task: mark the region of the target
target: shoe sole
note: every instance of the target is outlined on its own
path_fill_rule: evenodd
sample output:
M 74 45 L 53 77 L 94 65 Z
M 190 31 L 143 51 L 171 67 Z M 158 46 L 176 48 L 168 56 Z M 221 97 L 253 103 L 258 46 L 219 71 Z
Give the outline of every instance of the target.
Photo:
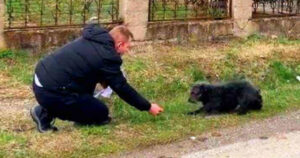
M 41 133 L 47 132 L 41 129 L 41 124 L 37 116 L 34 111 L 34 107 L 35 108 L 34 106 L 30 111 L 31 116 L 33 120 L 37 125 L 37 130 Z

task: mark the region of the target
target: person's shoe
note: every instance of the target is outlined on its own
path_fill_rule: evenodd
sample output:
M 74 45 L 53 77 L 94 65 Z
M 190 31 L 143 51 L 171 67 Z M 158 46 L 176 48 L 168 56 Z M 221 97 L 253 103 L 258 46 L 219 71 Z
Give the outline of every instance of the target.
M 54 118 L 50 116 L 46 109 L 45 109 L 39 105 L 38 105 L 34 107 L 30 110 L 30 113 L 33 120 L 37 125 L 37 130 L 41 133 L 43 133 L 49 131 L 56 131 L 58 130 L 57 127 L 54 126 Z

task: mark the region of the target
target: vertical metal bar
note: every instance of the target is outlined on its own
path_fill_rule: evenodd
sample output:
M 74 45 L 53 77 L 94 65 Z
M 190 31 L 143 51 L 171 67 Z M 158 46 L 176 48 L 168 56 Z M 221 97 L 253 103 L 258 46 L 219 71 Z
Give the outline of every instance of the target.
M 43 26 L 43 16 L 44 12 L 43 14 L 44 8 L 44 0 L 41 0 L 41 2 L 40 6 L 41 4 L 40 9 L 40 26 Z
M 263 12 L 265 15 L 265 1 L 261 2 L 263 3 Z
M 286 2 L 285 11 L 288 12 L 289 10 L 289 5 L 288 7 L 289 3 L 289 0 L 286 0 Z
M 174 3 L 175 3 L 174 6 L 174 19 L 177 19 L 177 15 L 178 5 L 178 0 L 175 0 Z
M 151 21 L 153 17 L 152 16 L 152 4 L 153 0 L 149 0 L 148 7 L 149 5 L 148 12 L 148 21 Z
M 84 4 L 83 13 L 83 24 L 86 24 L 86 6 L 87 8 L 86 4 L 87 6 L 86 2 L 87 4 L 86 0 L 84 0 Z
M 69 11 L 69 24 L 72 25 L 72 22 L 73 18 L 72 20 L 73 12 L 73 0 L 70 0 Z
M 280 0 L 276 1 L 277 5 L 277 13 L 281 12 L 280 11 L 280 1 L 278 1 Z
M 166 18 L 166 2 L 167 4 L 166 0 L 163 0 L 163 20 L 167 19 Z
M 13 16 L 12 15 L 13 10 L 12 5 L 12 0 L 9 0 L 8 5 L 8 16 L 9 14 L 8 19 L 9 23 L 8 28 L 11 28 Z
M 149 8 L 148 9 L 148 21 L 151 21 L 151 17 L 152 11 L 151 13 L 152 8 L 151 10 L 152 4 L 151 6 L 152 0 L 149 0 L 148 3 Z
M 100 18 L 101 14 L 101 7 L 102 5 L 101 0 L 98 0 L 97 14 L 98 25 L 100 23 L 100 19 L 101 17 Z
M 156 18 L 156 12 L 158 9 L 157 4 L 158 4 L 157 0 L 153 0 L 152 7 L 152 20 L 155 20 Z
M 57 26 L 58 22 L 58 0 L 56 0 L 55 9 L 55 26 Z
M 284 7 L 283 3 L 284 5 L 284 0 L 281 0 L 281 12 L 283 15 L 283 5 Z
M 270 5 L 272 10 L 272 13 L 275 14 L 276 3 L 273 3 L 276 1 L 270 1 Z
M 293 12 L 294 6 L 293 8 L 294 2 L 294 0 L 289 0 L 288 2 L 289 14 L 292 14 Z
M 189 17 L 188 16 L 188 7 L 189 3 L 188 0 L 185 0 L 185 18 Z
M 195 13 L 195 17 L 193 18 L 198 18 L 198 10 L 200 6 L 198 4 L 194 3 L 194 7 L 195 11 L 194 9 Z
M 228 5 L 229 9 L 229 15 L 231 19 L 232 17 L 232 0 L 229 0 L 229 7 Z
M 119 0 L 116 0 L 116 19 L 118 22 L 119 18 Z
M 112 0 L 111 3 L 111 22 L 114 22 L 114 13 L 115 15 L 114 8 L 114 0 Z
M 286 7 L 287 11 L 287 13 L 288 11 L 290 15 L 292 10 L 291 7 L 291 1 L 289 0 L 287 0 L 287 9 Z M 293 1 L 294 0 L 292 0 L 292 1 Z
M 300 12 L 300 0 L 297 0 L 297 9 L 296 14 L 299 14 Z
M 156 1 L 155 0 L 151 0 L 149 1 L 150 5 L 149 10 L 151 13 L 152 14 L 148 14 L 152 16 L 149 16 L 149 21 L 153 21 L 155 19 L 156 5 Z
M 25 16 L 24 20 L 25 24 L 24 22 L 25 26 L 26 27 L 27 27 L 28 21 L 28 11 L 29 13 L 28 9 L 29 1 L 27 0 L 25 0 L 25 15 L 23 16 Z

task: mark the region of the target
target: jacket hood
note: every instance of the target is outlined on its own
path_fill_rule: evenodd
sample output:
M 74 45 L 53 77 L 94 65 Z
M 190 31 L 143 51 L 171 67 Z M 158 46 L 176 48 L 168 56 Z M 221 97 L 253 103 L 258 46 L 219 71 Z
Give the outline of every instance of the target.
M 118 65 L 120 65 L 122 64 L 122 60 L 120 56 L 116 51 L 114 47 L 114 43 L 113 39 L 108 32 L 108 31 L 98 26 L 100 25 L 96 24 L 88 24 L 83 30 L 83 32 L 82 37 L 87 40 L 92 41 L 99 44 L 95 44 L 95 46 L 92 42 L 93 47 L 100 53 L 102 57 L 105 61 L 105 65 L 111 66 L 108 64 L 114 63 Z M 103 49 L 98 49 L 101 47 Z
M 98 43 L 113 45 L 114 45 L 114 42 L 112 38 L 108 32 L 108 31 L 102 28 L 97 24 L 88 24 L 83 30 L 83 38 L 89 40 L 94 41 Z

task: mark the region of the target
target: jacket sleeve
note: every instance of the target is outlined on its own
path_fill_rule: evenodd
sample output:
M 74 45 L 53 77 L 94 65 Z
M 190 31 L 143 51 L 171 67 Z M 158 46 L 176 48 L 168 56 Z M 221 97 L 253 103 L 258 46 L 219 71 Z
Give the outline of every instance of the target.
M 104 75 L 105 79 L 105 80 L 110 87 L 118 94 L 118 96 L 129 104 L 133 106 L 142 111 L 145 111 L 150 109 L 151 104 L 133 88 L 128 84 L 126 79 L 120 69 L 120 67 L 118 67 L 118 71 L 114 70 L 114 73 L 109 72 L 111 71 L 106 71 Z

